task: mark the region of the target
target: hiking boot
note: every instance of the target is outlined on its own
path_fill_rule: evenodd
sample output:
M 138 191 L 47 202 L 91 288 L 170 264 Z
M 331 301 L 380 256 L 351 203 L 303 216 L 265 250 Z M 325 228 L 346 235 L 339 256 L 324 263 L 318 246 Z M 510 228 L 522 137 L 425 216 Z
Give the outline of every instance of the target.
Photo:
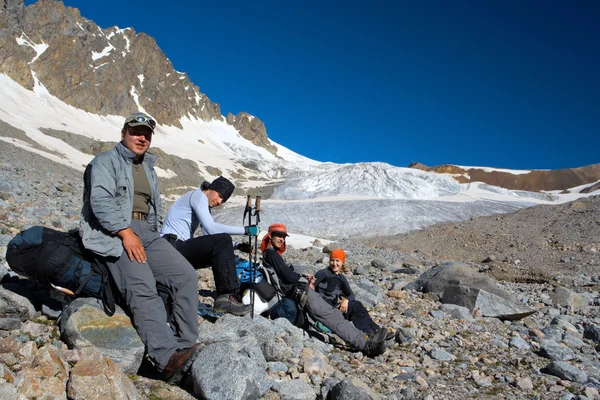
M 178 384 L 184 374 L 191 366 L 197 354 L 199 342 L 187 349 L 177 350 L 170 358 L 167 364 L 162 371 L 164 378 L 169 384 Z
M 379 330 L 383 330 L 385 332 L 385 336 L 384 340 L 390 340 L 394 338 L 397 332 L 388 330 L 386 327 L 382 327 L 376 330 L 377 331 L 372 332 L 372 334 L 376 334 Z
M 229 313 L 240 316 L 246 315 L 251 309 L 251 305 L 246 305 L 240 302 L 237 297 L 232 293 L 219 294 L 215 300 L 213 308 L 218 312 Z
M 379 329 L 369 335 L 365 346 L 361 350 L 366 356 L 371 357 L 375 357 L 381 354 L 385 351 L 385 339 L 387 335 L 387 329 Z

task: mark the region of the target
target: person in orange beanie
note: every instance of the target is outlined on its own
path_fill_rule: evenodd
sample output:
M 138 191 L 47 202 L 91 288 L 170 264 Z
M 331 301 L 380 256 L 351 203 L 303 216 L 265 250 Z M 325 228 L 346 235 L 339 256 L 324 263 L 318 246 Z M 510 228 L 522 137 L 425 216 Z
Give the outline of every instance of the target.
M 345 266 L 346 254 L 344 250 L 340 249 L 335 249 L 330 252 L 329 267 L 321 270 L 316 273 L 312 286 L 321 296 L 326 302 L 333 306 L 338 308 L 343 314 L 345 318 L 352 322 L 358 329 L 368 334 L 371 334 L 382 329 L 375 323 L 362 303 L 356 299 L 347 279 L 343 274 L 348 271 Z M 388 333 L 386 328 L 386 340 L 393 336 L 392 332 Z

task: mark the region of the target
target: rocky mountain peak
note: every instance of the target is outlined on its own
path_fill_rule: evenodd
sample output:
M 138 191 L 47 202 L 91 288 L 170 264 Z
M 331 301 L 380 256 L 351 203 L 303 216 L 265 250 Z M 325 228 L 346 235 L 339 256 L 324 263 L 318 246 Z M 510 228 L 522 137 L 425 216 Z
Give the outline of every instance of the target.
M 254 144 L 263 147 L 273 154 L 277 154 L 277 148 L 269 142 L 266 133 L 266 129 L 264 124 L 260 119 L 245 112 L 240 112 L 239 114 L 235 115 L 229 112 L 226 118 L 227 123 L 235 127 L 243 137 L 250 141 Z
M 23 0 L 3 0 L 3 8 L 0 17 L 0 71 L 26 88 L 32 89 L 37 81 L 54 96 L 75 107 L 99 115 L 126 115 L 137 110 L 144 110 L 154 116 L 160 124 L 181 127 L 180 118 L 196 118 L 204 120 L 223 119 L 219 104 L 212 101 L 193 84 L 187 74 L 176 70 L 152 37 L 129 28 L 121 29 L 116 26 L 104 29 L 80 15 L 79 9 L 65 6 L 61 1 L 40 1 L 27 7 L 23 6 Z M 232 125 L 243 128 L 243 136 L 273 152 L 277 149 L 268 141 L 264 124 L 258 119 L 244 112 L 245 116 L 228 119 Z

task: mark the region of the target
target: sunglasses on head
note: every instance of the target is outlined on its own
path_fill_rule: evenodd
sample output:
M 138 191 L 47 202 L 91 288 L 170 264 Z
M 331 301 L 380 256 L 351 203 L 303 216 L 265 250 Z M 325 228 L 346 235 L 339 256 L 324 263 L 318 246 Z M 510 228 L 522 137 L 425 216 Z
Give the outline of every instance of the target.
M 128 124 L 134 122 L 144 123 L 148 123 L 150 125 L 154 128 L 156 125 L 156 121 L 151 118 L 144 116 L 140 116 L 142 115 L 134 117 L 131 121 L 128 121 Z

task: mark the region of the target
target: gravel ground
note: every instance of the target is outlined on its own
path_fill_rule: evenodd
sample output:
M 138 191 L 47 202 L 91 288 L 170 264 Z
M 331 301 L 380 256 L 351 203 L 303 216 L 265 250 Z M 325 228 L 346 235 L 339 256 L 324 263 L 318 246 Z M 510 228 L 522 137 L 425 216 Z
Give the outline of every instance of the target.
M 372 359 L 336 346 L 327 356 L 323 375 L 317 378 L 295 363 L 297 358 L 286 359 L 287 371 L 273 374 L 271 378 L 283 381 L 302 380 L 311 388 L 306 398 L 321 398 L 326 386 L 334 380 L 355 378 L 370 388 L 370 398 L 401 399 L 467 399 L 483 398 L 580 399 L 597 398 L 600 385 L 600 364 L 597 351 L 600 338 L 600 319 L 598 291 L 598 251 L 600 247 L 600 197 L 596 196 L 563 205 L 533 207 L 510 214 L 476 218 L 469 221 L 439 225 L 405 235 L 366 240 L 343 240 L 330 247 L 343 247 L 348 253 L 349 278 L 359 298 L 368 306 L 375 321 L 398 332 L 383 355 Z M 5 246 L 15 233 L 30 225 L 46 225 L 65 230 L 77 225 L 82 194 L 81 173 L 3 142 L 0 148 L 0 255 L 4 256 Z M 497 279 L 513 300 L 538 312 L 521 320 L 509 321 L 482 317 L 476 311 L 452 313 L 433 294 L 401 289 L 422 273 L 445 261 L 458 261 L 477 272 Z M 316 242 L 313 248 L 288 250 L 283 256 L 300 271 L 310 273 L 324 267 L 328 257 Z M 37 337 L 20 329 L 0 331 L 0 338 L 15 337 L 20 344 L 56 346 L 56 331 Z M 140 398 L 152 398 L 153 380 L 136 380 Z M 199 289 L 213 288 L 210 269 L 199 271 Z M 18 377 L 21 365 L 3 363 L 9 356 L 0 352 L 0 366 Z M 274 389 L 262 397 L 266 399 L 297 398 Z M 555 299 L 559 290 L 566 291 L 562 301 Z M 171 398 L 190 398 L 186 393 Z M 0 389 L 13 384 L 8 382 L 0 384 Z

